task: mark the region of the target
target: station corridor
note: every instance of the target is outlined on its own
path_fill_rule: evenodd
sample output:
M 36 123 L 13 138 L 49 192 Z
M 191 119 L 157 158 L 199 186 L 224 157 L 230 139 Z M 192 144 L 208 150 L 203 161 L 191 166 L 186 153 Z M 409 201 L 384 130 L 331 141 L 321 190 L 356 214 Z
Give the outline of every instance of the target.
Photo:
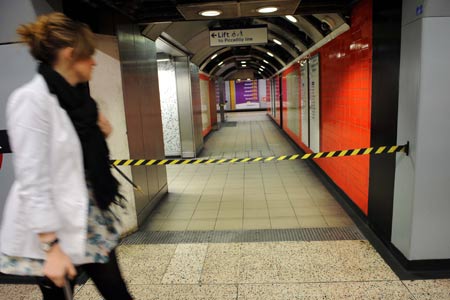
M 341 299 L 438 300 L 450 299 L 450 280 L 401 280 L 370 244 L 304 161 L 287 162 L 168 166 L 169 194 L 160 204 L 140 231 L 124 239 L 118 251 L 123 274 L 133 295 L 140 300 L 154 299 L 169 300 L 187 299 L 242 300 Z M 248 157 L 291 154 L 297 152 L 263 112 L 228 113 L 228 125 L 212 133 L 206 142 L 202 157 Z M 37 287 L 29 285 L 0 285 L 1 300 L 11 299 L 36 300 L 41 296 Z M 77 288 L 75 300 L 101 299 L 92 283 L 90 281 Z
M 200 165 L 183 165 L 167 166 L 169 187 L 169 196 L 155 211 L 144 230 L 157 231 L 208 230 L 238 230 L 319 227 L 337 227 L 353 225 L 351 220 L 315 176 L 303 160 L 262 163 L 247 163 Z M 277 156 L 295 154 L 295 150 L 281 133 L 263 112 L 228 113 L 228 126 L 222 128 L 217 132 L 213 132 L 205 144 L 201 158 L 237 158 L 268 156 Z

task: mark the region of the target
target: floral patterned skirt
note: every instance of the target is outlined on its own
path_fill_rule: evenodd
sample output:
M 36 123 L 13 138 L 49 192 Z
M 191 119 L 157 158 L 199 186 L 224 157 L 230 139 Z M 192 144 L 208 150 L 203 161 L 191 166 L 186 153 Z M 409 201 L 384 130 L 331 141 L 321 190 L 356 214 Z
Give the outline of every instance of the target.
M 88 219 L 87 230 L 86 253 L 85 263 L 106 263 L 109 259 L 109 253 L 117 246 L 120 236 L 118 228 L 119 226 L 118 222 L 112 213 L 108 211 L 102 211 L 96 206 L 92 191 L 89 187 L 89 198 Z M 43 276 L 43 270 L 44 260 L 10 256 L 0 253 L 0 272 L 7 274 L 21 275 L 26 276 Z

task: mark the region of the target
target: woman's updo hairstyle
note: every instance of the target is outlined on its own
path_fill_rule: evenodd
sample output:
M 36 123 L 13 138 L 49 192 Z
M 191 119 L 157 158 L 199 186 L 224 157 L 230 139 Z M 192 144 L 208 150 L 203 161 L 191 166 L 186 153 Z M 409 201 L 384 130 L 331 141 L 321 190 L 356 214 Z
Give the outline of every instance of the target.
M 95 49 L 94 36 L 87 25 L 72 20 L 61 13 L 52 13 L 47 15 L 43 15 L 38 18 L 36 22 L 18 26 L 17 32 L 23 42 L 27 43 L 30 48 L 31 55 L 37 60 L 50 65 L 54 63 L 57 57 L 57 52 L 61 49 L 68 47 L 74 48 L 73 56 L 74 60 L 85 59 L 93 55 Z

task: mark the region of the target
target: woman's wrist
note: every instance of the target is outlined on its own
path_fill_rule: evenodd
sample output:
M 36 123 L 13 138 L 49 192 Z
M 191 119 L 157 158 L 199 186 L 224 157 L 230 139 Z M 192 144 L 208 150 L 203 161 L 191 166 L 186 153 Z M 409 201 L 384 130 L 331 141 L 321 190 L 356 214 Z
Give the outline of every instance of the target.
M 41 243 L 44 243 L 53 241 L 57 238 L 56 233 L 52 232 L 47 232 L 49 233 L 39 233 L 38 236 Z

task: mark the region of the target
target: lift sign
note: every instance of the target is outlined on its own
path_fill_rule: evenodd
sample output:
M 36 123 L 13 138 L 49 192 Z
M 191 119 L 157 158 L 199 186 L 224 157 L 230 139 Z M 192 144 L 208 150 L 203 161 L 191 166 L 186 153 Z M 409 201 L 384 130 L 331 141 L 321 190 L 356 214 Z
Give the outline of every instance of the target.
M 210 42 L 210 47 L 219 46 L 227 46 L 242 45 L 263 44 L 267 44 L 267 27 L 261 27 L 257 28 L 247 28 L 227 30 L 209 30 Z

